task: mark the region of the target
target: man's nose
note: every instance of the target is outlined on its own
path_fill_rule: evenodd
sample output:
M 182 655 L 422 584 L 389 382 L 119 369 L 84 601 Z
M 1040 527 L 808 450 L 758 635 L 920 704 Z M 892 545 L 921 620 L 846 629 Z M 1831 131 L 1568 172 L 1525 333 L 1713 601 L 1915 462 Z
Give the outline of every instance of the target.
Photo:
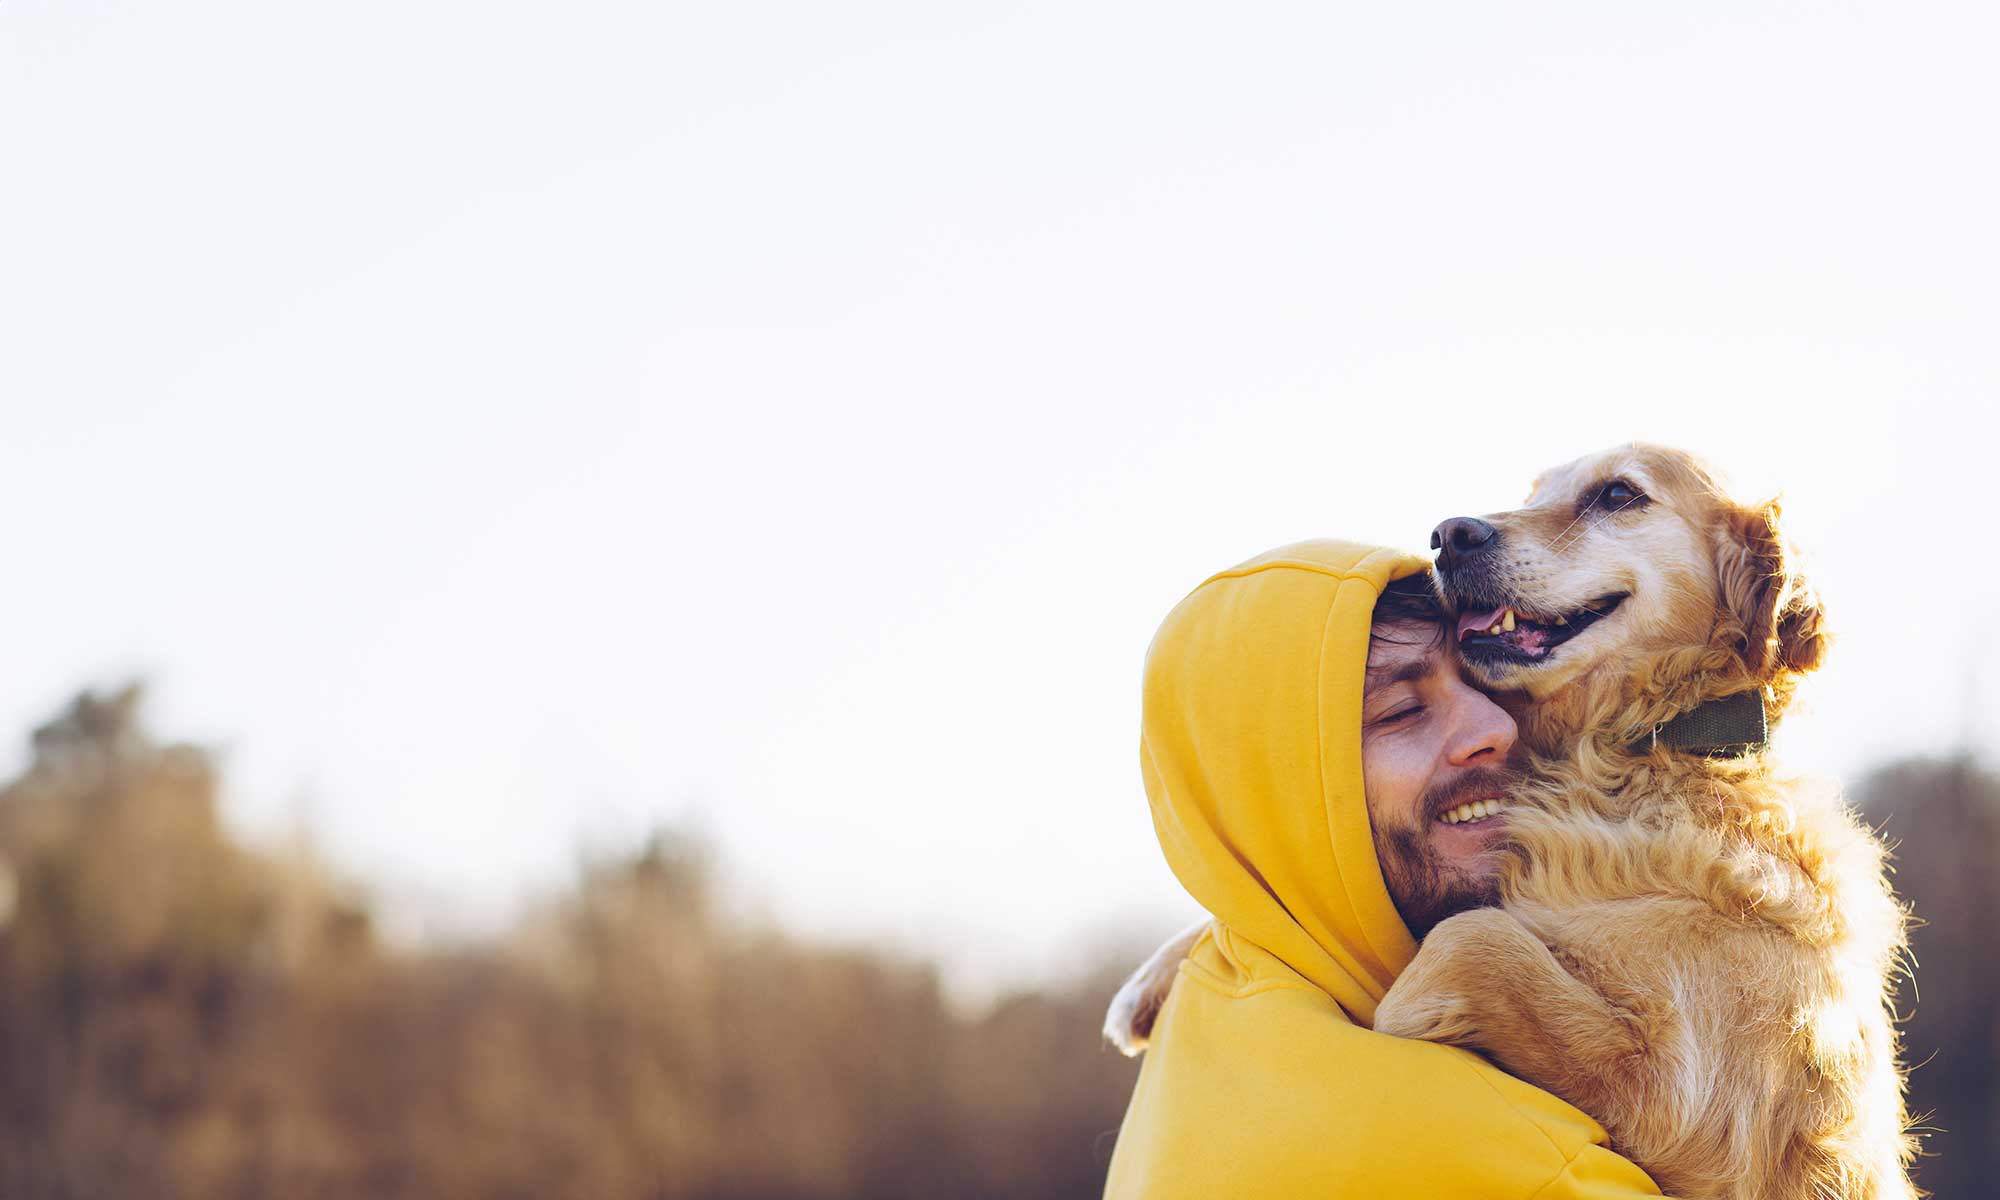
M 1498 531 L 1489 523 L 1474 517 L 1454 517 L 1443 522 L 1434 529 L 1430 541 L 1431 548 L 1438 551 L 1437 562 L 1440 567 L 1453 567 L 1494 546 Z
M 1462 683 L 1463 691 L 1455 696 L 1457 703 L 1453 706 L 1457 720 L 1450 756 L 1455 765 L 1499 766 L 1507 760 L 1516 742 L 1518 731 L 1514 718 L 1490 697 Z

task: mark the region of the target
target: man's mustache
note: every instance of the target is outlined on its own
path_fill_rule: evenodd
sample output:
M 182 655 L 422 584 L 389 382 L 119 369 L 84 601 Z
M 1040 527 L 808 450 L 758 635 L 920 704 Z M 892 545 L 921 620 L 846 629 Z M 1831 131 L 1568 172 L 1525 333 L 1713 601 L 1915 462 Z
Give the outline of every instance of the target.
M 1438 820 L 1445 813 L 1464 804 L 1481 800 L 1506 800 L 1524 777 L 1521 772 L 1505 767 L 1486 767 L 1472 769 L 1425 792 L 1422 799 L 1422 811 L 1426 821 Z

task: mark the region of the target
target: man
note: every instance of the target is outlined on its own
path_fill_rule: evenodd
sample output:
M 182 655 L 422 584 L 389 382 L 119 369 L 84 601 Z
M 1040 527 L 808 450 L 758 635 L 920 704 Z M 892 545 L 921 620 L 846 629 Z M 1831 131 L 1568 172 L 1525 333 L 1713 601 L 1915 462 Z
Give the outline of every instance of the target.
M 1475 814 L 1504 795 L 1515 726 L 1506 713 L 1460 678 L 1420 584 L 1425 561 L 1396 551 L 1312 541 L 1274 551 L 1205 581 L 1166 618 L 1147 657 L 1141 764 L 1160 842 L 1177 878 L 1216 920 L 1194 946 L 1163 1008 L 1111 1162 L 1106 1200 L 1242 1197 L 1504 1197 L 1595 1200 L 1659 1194 L 1640 1170 L 1604 1147 L 1605 1132 L 1587 1115 L 1461 1049 L 1377 1035 L 1369 1028 L 1378 1002 L 1415 953 L 1415 938 L 1449 914 L 1494 901 L 1498 822 Z

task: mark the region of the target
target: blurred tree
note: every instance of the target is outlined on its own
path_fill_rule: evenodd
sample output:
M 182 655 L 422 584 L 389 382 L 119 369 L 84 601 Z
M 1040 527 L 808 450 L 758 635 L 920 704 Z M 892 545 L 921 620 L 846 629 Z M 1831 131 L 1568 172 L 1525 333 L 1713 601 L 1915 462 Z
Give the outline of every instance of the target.
M 707 853 L 684 838 L 662 833 L 633 855 L 589 867 L 574 889 L 494 945 L 410 952 L 379 945 L 365 907 L 341 897 L 308 853 L 257 853 L 232 841 L 217 816 L 214 765 L 198 748 L 156 744 L 139 724 L 141 693 L 132 687 L 107 698 L 85 695 L 33 736 L 33 762 L 0 796 L 0 1191 L 6 1197 L 646 1197 L 658 1200 L 1096 1196 L 1136 1067 L 1099 1047 L 1094 1029 L 1113 980 L 1102 973 L 1063 993 L 1017 996 L 982 1018 L 958 1015 L 945 1003 L 933 968 L 865 950 L 820 948 L 725 922 L 714 910 Z
M 201 1124 L 212 1104 L 227 1092 L 236 1052 L 257 1034 L 277 981 L 300 948 L 306 925 L 330 907 L 312 874 L 283 871 L 235 849 L 216 820 L 214 775 L 206 756 L 190 747 L 156 745 L 137 726 L 138 688 L 104 699 L 83 695 L 61 717 L 33 733 L 33 759 L 23 776 L 0 791 L 0 851 L 12 898 L 0 944 L 0 1075 L 7 1083 L 0 1114 L 0 1195 L 172 1195 L 178 1139 Z
M 1910 941 L 1916 967 L 1914 985 L 1902 988 L 1904 1059 L 1910 1066 L 1910 1110 L 1927 1130 L 1917 1172 L 1918 1184 L 1943 1200 L 1989 1196 L 2000 1173 L 2000 961 L 1992 950 L 1994 929 L 2000 925 L 2000 879 L 1993 866 L 2000 858 L 2000 779 L 1964 756 L 1947 760 L 1904 760 L 1871 771 L 1853 790 L 1857 807 L 1881 825 L 1894 846 L 1894 886 L 1915 914 Z
M 0 796 L 0 1197 L 484 1197 L 628 1197 L 658 1200 L 816 1200 L 951 1196 L 990 1200 L 1096 1197 L 1137 1066 L 1104 1049 L 1095 1034 L 1104 1001 L 1137 953 L 1107 952 L 1104 968 L 1061 990 L 1018 994 L 975 1016 L 952 1009 L 931 967 L 863 949 L 822 947 L 731 923 L 717 911 L 706 850 L 671 832 L 584 871 L 575 888 L 490 945 L 411 951 L 381 945 L 366 907 L 339 892 L 309 852 L 254 852 L 233 840 L 217 816 L 215 766 L 199 748 L 156 743 L 140 723 L 141 692 L 131 687 L 105 698 L 86 694 L 33 735 L 31 764 Z M 2000 778 L 1961 760 L 1894 762 L 1863 779 L 1854 798 L 1897 841 L 1895 882 L 1920 919 L 1911 937 L 1922 991 L 1904 998 L 1912 1112 L 1933 1114 L 1919 1181 L 1945 1200 L 1983 1196 L 2000 1168 L 2000 969 L 1987 944 L 2000 915 Z

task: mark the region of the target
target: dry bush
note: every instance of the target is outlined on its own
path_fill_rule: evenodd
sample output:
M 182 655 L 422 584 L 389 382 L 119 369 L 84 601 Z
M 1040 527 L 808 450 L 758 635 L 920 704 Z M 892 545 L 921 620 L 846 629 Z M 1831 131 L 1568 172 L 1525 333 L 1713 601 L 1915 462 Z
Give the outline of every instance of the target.
M 365 907 L 340 895 L 308 857 L 253 852 L 233 841 L 216 817 L 216 775 L 206 753 L 146 738 L 133 689 L 104 700 L 87 695 L 35 736 L 33 765 L 0 795 L 0 1195 L 11 1197 L 585 1197 L 728 1198 L 1097 1196 L 1134 1067 L 1099 1047 L 1094 1029 L 1112 979 L 1102 974 L 1063 994 L 1022 995 L 975 1019 L 953 1013 L 928 965 L 730 927 L 711 912 L 709 867 L 699 848 L 669 836 L 588 872 L 571 893 L 497 943 L 454 952 L 395 952 L 376 939 Z

